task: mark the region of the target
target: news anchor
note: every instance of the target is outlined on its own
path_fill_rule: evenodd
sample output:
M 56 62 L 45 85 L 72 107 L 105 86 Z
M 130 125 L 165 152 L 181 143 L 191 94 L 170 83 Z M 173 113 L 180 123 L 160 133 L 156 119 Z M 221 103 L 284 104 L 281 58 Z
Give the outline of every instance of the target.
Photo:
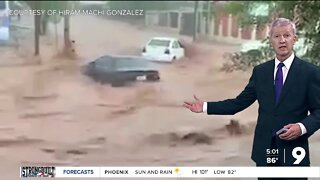
M 293 53 L 293 46 L 297 40 L 296 27 L 294 23 L 288 19 L 282 18 L 277 18 L 272 22 L 269 34 L 270 43 L 275 52 L 275 58 L 259 65 L 253 68 L 252 74 L 247 85 L 244 89 L 236 98 L 213 102 L 205 102 L 199 99 L 194 95 L 195 101 L 185 101 L 183 105 L 187 108 L 196 113 L 206 112 L 209 115 L 233 115 L 247 108 L 257 100 L 259 105 L 257 122 L 255 130 L 251 158 L 258 166 L 310 166 L 309 149 L 308 138 L 320 128 L 320 68 L 314 65 L 302 60 Z M 298 164 L 294 163 L 297 159 L 293 157 L 292 152 L 297 147 L 301 147 L 306 153 L 304 158 Z M 269 149 L 278 149 L 274 152 L 279 153 L 277 162 L 267 162 L 266 156 Z M 275 133 L 283 127 L 288 129 L 279 135 Z M 299 179 L 308 179 L 306 178 L 296 178 Z M 286 178 L 289 179 L 297 179 L 295 178 Z

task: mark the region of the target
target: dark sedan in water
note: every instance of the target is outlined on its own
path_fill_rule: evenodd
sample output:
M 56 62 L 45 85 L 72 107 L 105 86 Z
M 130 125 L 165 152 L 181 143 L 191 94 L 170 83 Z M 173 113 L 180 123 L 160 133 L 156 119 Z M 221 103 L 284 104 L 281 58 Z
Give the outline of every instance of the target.
M 127 82 L 142 81 L 156 81 L 160 80 L 159 72 L 158 71 L 153 63 L 147 60 L 142 57 L 128 56 L 115 56 L 107 55 L 99 58 L 91 62 L 83 68 L 85 74 L 91 77 L 95 80 L 102 83 L 109 83 L 115 87 L 120 86 L 124 86 Z

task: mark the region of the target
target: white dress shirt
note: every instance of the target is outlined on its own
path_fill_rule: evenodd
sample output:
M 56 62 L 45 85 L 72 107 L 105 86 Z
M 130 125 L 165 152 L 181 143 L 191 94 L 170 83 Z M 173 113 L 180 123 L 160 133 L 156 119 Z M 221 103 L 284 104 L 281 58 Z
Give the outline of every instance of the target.
M 288 73 L 295 56 L 293 52 L 287 59 L 283 61 L 284 65 L 282 68 L 283 76 L 283 84 L 284 84 Z M 275 56 L 275 60 L 274 77 L 274 81 L 275 79 L 276 74 L 277 70 L 277 67 L 279 63 L 281 63 L 281 61 L 279 61 Z M 297 123 L 300 127 L 302 134 L 300 135 L 304 135 L 307 131 L 305 127 L 302 123 Z M 203 112 L 207 112 L 207 102 L 204 102 L 203 107 Z

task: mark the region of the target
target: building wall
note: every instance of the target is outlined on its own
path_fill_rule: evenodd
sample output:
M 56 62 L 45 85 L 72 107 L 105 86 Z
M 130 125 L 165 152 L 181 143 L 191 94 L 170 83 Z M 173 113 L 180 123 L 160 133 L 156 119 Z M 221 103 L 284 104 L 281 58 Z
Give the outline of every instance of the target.
M 233 39 L 246 41 L 249 40 L 261 40 L 267 38 L 267 25 L 264 26 L 264 28 L 258 29 L 253 25 L 246 27 L 241 28 L 237 16 L 233 16 L 224 12 L 219 12 L 212 18 L 212 22 L 208 23 L 212 26 L 207 29 L 213 29 L 208 31 L 205 30 L 206 26 L 205 18 L 199 18 L 199 20 L 204 22 L 198 22 L 198 34 L 202 36 L 206 36 L 211 39 L 219 38 L 219 40 L 227 39 L 232 41 Z M 146 26 L 155 25 L 151 21 L 155 22 L 159 22 L 158 25 L 163 26 L 170 28 L 174 28 L 183 35 L 187 35 L 192 36 L 194 31 L 193 24 L 194 26 L 193 17 L 193 12 L 189 10 L 190 11 L 185 12 L 181 11 L 161 11 L 149 13 L 146 13 L 146 19 L 148 19 Z M 179 25 L 172 25 L 177 23 Z
M 229 18 L 228 14 L 224 13 L 222 13 L 220 17 L 219 21 L 222 26 L 222 36 L 224 37 L 228 37 L 228 34 L 229 28 L 232 28 L 228 26 L 228 19 L 229 21 L 228 17 Z M 220 34 L 219 32 L 218 34 Z
M 232 38 L 237 38 L 239 35 L 239 28 L 238 17 L 236 16 L 232 16 L 232 19 L 231 20 L 232 22 L 231 25 L 232 23 L 231 30 L 232 28 L 231 33 Z

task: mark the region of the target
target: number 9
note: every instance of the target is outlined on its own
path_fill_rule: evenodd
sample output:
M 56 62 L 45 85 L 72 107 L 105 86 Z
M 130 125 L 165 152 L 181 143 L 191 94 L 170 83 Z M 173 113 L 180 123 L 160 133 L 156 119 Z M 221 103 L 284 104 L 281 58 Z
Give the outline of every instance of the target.
M 305 152 L 304 148 L 300 147 L 297 147 L 293 149 L 292 152 L 292 156 L 297 160 L 292 164 L 299 164 L 304 158 L 306 154 L 306 150 Z M 300 154 L 297 154 L 297 152 L 300 152 Z

